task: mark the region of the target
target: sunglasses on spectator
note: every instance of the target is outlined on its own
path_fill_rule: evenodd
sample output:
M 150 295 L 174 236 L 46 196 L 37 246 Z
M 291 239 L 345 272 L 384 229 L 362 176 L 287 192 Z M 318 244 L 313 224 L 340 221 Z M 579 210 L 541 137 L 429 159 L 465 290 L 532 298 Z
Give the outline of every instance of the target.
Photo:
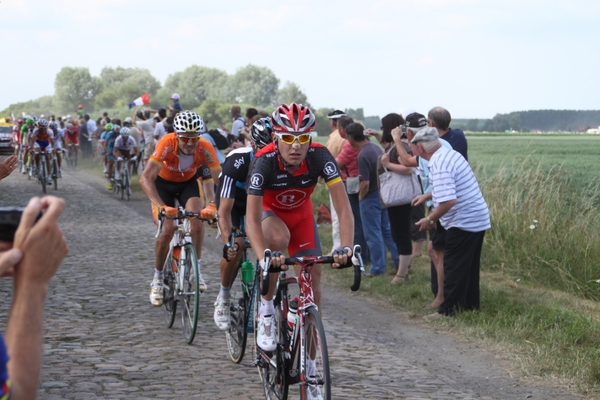
M 279 133 L 275 133 L 275 134 L 280 140 L 286 144 L 291 145 L 297 140 L 299 144 L 303 145 L 309 142 L 312 136 L 308 133 L 298 135 L 288 134 Z
M 200 136 L 189 137 L 187 136 L 181 135 L 177 135 L 177 138 L 185 143 L 196 143 L 200 140 Z

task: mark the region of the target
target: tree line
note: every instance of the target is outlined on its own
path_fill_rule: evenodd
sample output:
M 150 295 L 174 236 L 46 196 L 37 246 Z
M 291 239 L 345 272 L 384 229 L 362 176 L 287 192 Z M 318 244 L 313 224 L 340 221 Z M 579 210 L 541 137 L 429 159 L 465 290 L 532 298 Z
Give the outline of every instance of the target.
M 500 132 L 511 131 L 530 132 L 534 131 L 553 132 L 559 131 L 568 132 L 576 132 L 581 128 L 600 126 L 600 110 L 531 110 L 529 111 L 523 111 L 513 112 L 506 114 L 497 114 L 491 119 L 457 119 L 452 122 L 452 127 L 462 129 L 466 131 L 475 131 Z
M 310 106 L 307 96 L 296 83 L 288 82 L 280 86 L 280 79 L 268 68 L 249 64 L 230 75 L 219 69 L 195 65 L 169 75 L 163 85 L 145 68 L 104 67 L 98 76 L 92 76 L 88 67 L 64 67 L 56 74 L 54 94 L 26 102 L 12 104 L 6 109 L 0 112 L 0 115 L 19 115 L 23 112 L 33 115 L 62 115 L 73 114 L 80 103 L 91 116 L 99 115 L 105 111 L 128 117 L 132 112 L 127 108 L 130 102 L 145 93 L 150 94 L 150 108 L 165 107 L 171 103 L 170 98 L 173 93 L 179 94 L 181 103 L 185 109 L 195 110 L 204 118 L 211 129 L 221 126 L 230 127 L 231 119 L 229 111 L 232 104 L 240 104 L 243 110 L 252 107 L 271 113 L 278 104 L 295 102 Z M 322 136 L 331 133 L 326 115 L 334 108 L 313 109 L 317 117 L 317 130 Z M 379 117 L 365 117 L 362 108 L 346 110 L 354 119 L 367 122 L 372 128 L 379 125 Z

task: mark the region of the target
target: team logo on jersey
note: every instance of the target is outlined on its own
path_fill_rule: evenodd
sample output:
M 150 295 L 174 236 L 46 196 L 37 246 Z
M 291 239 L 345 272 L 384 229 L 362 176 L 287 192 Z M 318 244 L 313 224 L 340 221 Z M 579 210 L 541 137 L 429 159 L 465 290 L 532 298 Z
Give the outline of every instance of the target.
M 234 162 L 234 167 L 237 169 L 244 164 L 244 158 L 242 158 L 244 157 L 240 158 Z
M 300 190 L 294 189 L 284 191 L 276 196 L 276 200 L 282 205 L 286 207 L 293 207 L 299 205 L 304 202 L 304 201 L 307 196 L 305 192 Z
M 333 162 L 327 162 L 324 167 L 323 170 L 326 176 L 330 177 L 335 175 L 337 171 L 337 169 Z
M 251 188 L 255 188 L 260 189 L 264 182 L 264 177 L 259 173 L 255 173 L 251 176 L 250 181 Z

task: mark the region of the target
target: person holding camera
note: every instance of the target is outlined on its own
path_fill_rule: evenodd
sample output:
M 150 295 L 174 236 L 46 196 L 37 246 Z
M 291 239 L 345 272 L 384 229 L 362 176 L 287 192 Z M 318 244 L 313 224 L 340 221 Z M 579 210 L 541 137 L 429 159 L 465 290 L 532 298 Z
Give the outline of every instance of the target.
M 41 368 L 44 308 L 49 283 L 68 251 L 67 243 L 58 223 L 58 219 L 65 207 L 65 201 L 51 195 L 43 198 L 33 197 L 24 210 L 12 241 L 0 241 L 0 276 L 13 276 L 14 291 L 13 302 L 4 338 L 0 334 L 0 398 L 27 399 L 34 399 L 37 393 Z M 1 232 L 3 236 L 8 232 Z

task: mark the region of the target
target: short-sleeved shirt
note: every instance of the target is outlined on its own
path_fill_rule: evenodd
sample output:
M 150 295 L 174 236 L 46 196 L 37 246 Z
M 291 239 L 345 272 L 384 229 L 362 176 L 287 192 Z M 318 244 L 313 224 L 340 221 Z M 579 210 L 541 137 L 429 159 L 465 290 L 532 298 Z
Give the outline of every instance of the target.
M 231 134 L 233 135 L 237 138 L 240 134 L 240 129 L 242 129 L 245 125 L 245 120 L 243 117 L 239 116 L 232 122 Z
M 137 127 L 142 133 L 145 139 L 145 140 L 149 141 L 152 140 L 154 133 L 154 127 L 152 123 L 152 120 L 142 120 L 140 121 L 136 121 L 136 125 Z
M 382 149 L 377 145 L 371 142 L 370 142 L 361 147 L 358 158 L 359 181 L 369 181 L 369 186 L 368 193 L 376 192 L 378 188 L 377 160 L 383 153 Z
M 35 136 L 37 141 L 43 142 L 47 142 L 50 138 L 54 139 L 54 134 L 52 130 L 53 129 L 47 128 L 45 132 L 40 131 L 38 127 L 33 130 L 32 136 Z
M 252 149 L 244 147 L 231 151 L 227 156 L 225 161 L 222 165 L 222 173 L 219 180 L 220 187 L 219 194 L 219 198 L 233 198 L 236 202 L 240 201 L 245 204 L 247 195 L 246 190 L 246 179 L 248 175 L 250 165 L 253 158 Z
M 344 164 L 344 168 L 341 168 L 342 180 L 346 180 L 348 176 L 355 177 L 359 175 L 358 166 L 358 158 L 359 150 L 352 147 L 349 142 L 346 141 L 343 145 L 342 150 L 336 158 L 340 163 Z
M 156 136 L 158 141 L 159 140 L 162 139 L 162 138 L 166 133 L 165 127 L 162 121 L 157 121 L 156 124 L 154 131 L 154 136 Z
M 137 146 L 136 142 L 134 138 L 130 136 L 127 136 L 127 140 L 124 140 L 123 136 L 119 135 L 116 139 L 114 145 L 114 147 L 120 150 L 129 151 L 131 147 L 135 147 Z
M 339 155 L 345 142 L 348 141 L 340 136 L 338 129 L 336 129 L 330 134 L 325 146 L 330 152 L 335 159 Z
M 441 137 L 445 140 L 451 145 L 452 149 L 460 153 L 468 162 L 468 144 L 465 136 L 462 130 L 458 129 L 453 129 L 449 128 L 448 132 L 447 132 Z
M 214 147 L 205 138 L 200 138 L 199 142 L 190 165 L 185 167 L 183 171 L 180 168 L 180 156 L 178 144 L 178 140 L 175 133 L 171 133 L 166 135 L 157 143 L 154 151 L 150 157 L 150 161 L 160 164 L 162 167 L 159 175 L 162 179 L 173 182 L 184 182 L 194 177 L 198 169 L 205 163 L 206 163 L 210 170 L 219 169 L 220 165 L 217 159 Z
M 247 181 L 247 193 L 250 195 L 263 196 L 263 209 L 273 208 L 278 210 L 287 211 L 293 210 L 301 207 L 308 201 L 320 177 L 322 177 L 328 186 L 341 182 L 341 177 L 334 158 L 325 147 L 317 143 L 311 143 L 305 158 L 298 169 L 292 175 L 287 171 L 281 160 L 275 144 L 271 143 L 257 152 L 251 165 Z
M 179 101 L 175 101 L 173 105 L 173 109 L 177 111 L 183 111 L 183 109 L 181 103 Z

